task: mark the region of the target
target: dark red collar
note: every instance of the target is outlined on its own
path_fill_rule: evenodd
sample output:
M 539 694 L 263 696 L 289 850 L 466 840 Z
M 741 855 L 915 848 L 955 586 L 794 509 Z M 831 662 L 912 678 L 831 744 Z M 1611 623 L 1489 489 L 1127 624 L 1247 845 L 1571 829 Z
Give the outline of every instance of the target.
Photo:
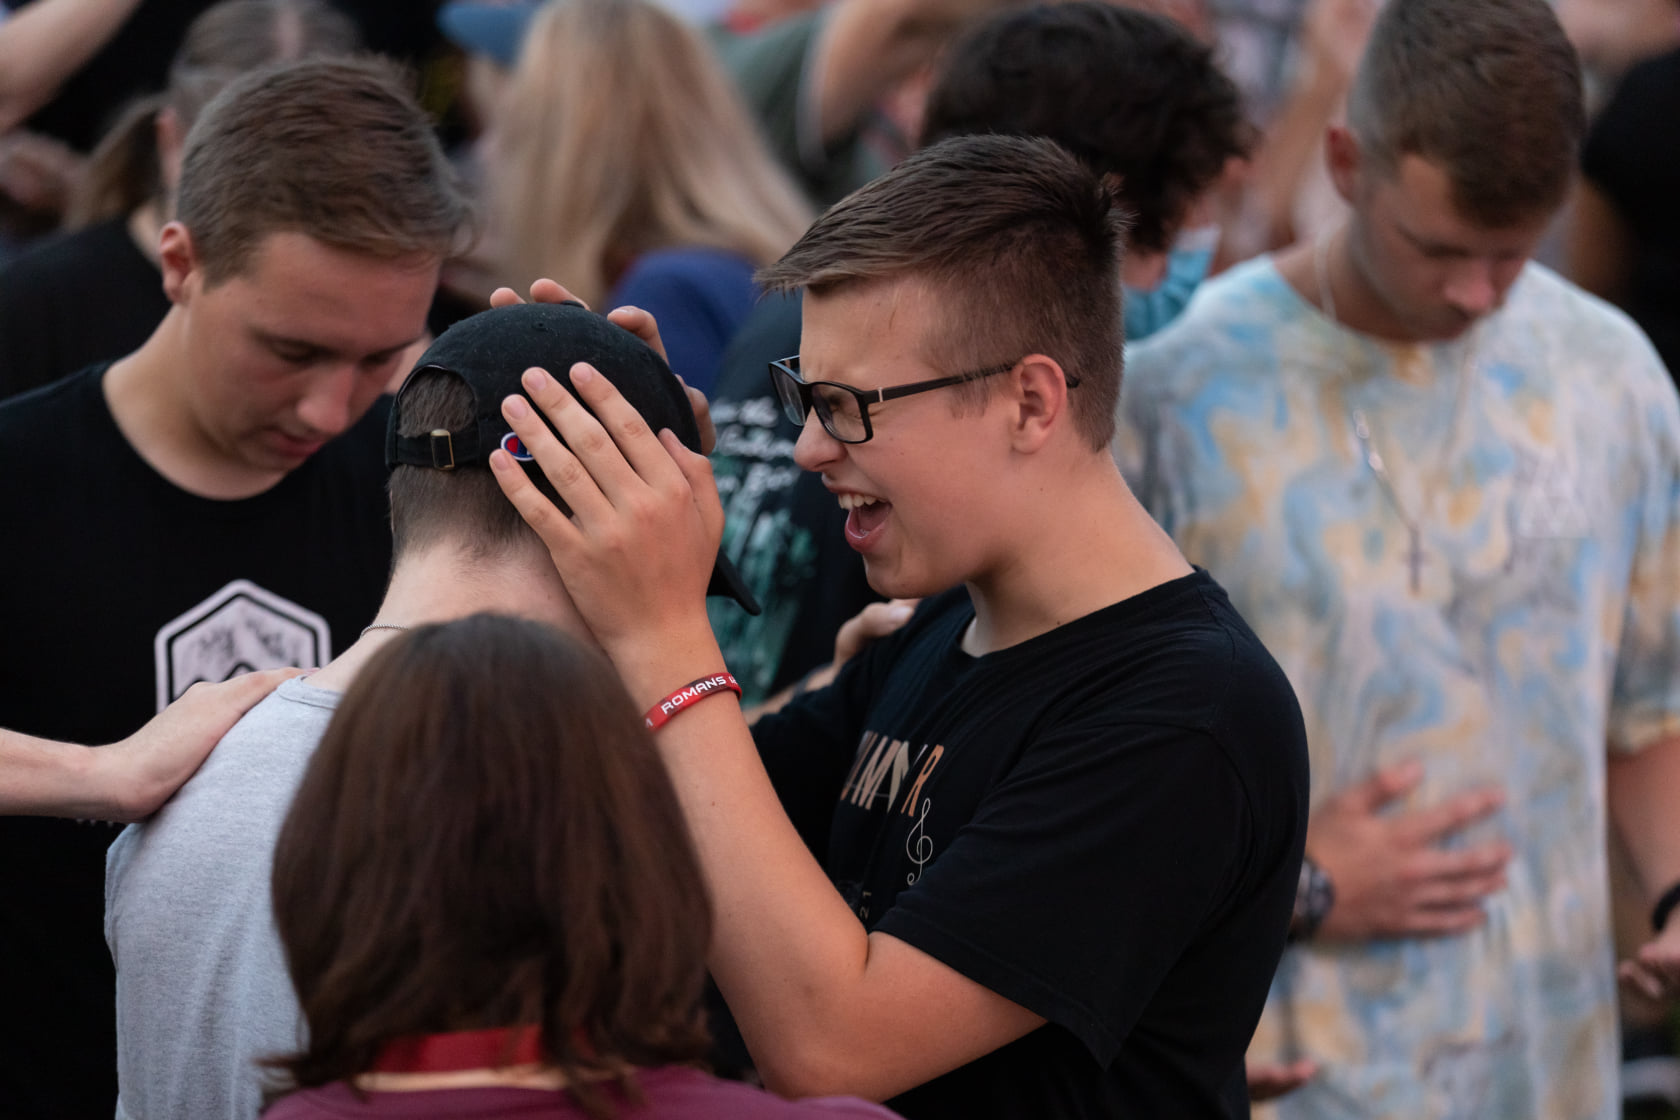
M 370 1072 L 383 1073 L 428 1073 L 500 1068 L 543 1063 L 541 1032 L 535 1024 L 515 1027 L 449 1032 L 399 1038 L 385 1045 Z

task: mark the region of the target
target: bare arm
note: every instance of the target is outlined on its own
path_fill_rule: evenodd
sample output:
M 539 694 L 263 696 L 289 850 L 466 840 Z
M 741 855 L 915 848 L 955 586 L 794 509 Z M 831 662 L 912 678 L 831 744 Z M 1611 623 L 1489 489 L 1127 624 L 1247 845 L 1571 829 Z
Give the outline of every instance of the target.
M 283 680 L 302 671 L 280 669 L 248 674 L 218 685 L 198 684 L 129 738 L 110 746 L 95 748 L 46 740 L 9 731 L 0 731 L 0 814 L 59 816 L 127 822 L 145 817 L 162 805 L 194 772 L 227 730 Z
M 882 1100 L 983 1055 L 1039 1026 L 1044 1020 L 898 939 L 865 931 L 799 838 L 781 807 L 734 698 L 722 694 L 696 705 L 665 726 L 656 736 L 697 844 L 717 914 L 710 963 L 767 1084 L 788 1095 L 846 1092 Z M 596 422 L 553 379 L 537 370 L 527 374 L 526 391 L 544 408 L 576 455 L 564 448 L 519 398 L 510 398 L 504 413 L 575 515 L 563 518 L 504 454 L 490 461 L 504 490 L 548 545 L 562 577 L 638 703 L 650 706 L 677 686 L 720 669 L 723 660 L 704 613 L 704 589 L 721 534 L 722 514 L 708 462 L 666 434 L 657 440 L 639 416 L 606 381 L 580 365 L 572 370 L 573 385 L 603 420 Z
M 1632 860 L 1650 906 L 1680 879 L 1680 790 L 1680 736 L 1659 741 L 1634 754 L 1612 754 L 1608 767 L 1607 784 L 1610 814 Z M 1621 964 L 1621 977 L 1656 1000 L 1680 995 L 1680 910 L 1671 916 L 1663 932 L 1651 939 L 1633 960 Z
M 137 6 L 140 0 L 37 0 L 0 23 L 0 132 L 8 131 L 53 97 L 60 84 L 82 66 L 111 38 Z
M 862 117 L 883 96 L 925 64 L 930 63 L 953 34 L 967 21 L 1005 9 L 1019 0 L 840 0 L 831 11 L 818 50 L 814 90 L 818 133 L 824 145 L 838 141 L 853 131 Z

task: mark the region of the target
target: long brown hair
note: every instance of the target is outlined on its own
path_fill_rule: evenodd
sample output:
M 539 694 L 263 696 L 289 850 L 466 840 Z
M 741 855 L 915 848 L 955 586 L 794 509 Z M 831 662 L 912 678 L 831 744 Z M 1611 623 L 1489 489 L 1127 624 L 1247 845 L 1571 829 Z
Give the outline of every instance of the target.
M 516 69 L 492 123 L 487 174 L 492 221 L 507 282 L 522 288 L 538 277 L 556 277 L 588 304 L 600 305 L 620 272 L 643 253 L 662 248 L 705 247 L 735 252 L 762 267 L 778 258 L 810 223 L 811 211 L 786 172 L 776 163 L 728 74 L 700 33 L 649 0 L 560 0 L 543 6 L 526 34 Z
M 616 674 L 602 655 L 540 623 L 482 614 L 400 635 L 371 658 L 345 695 L 303 779 L 275 849 L 273 910 L 309 1033 L 304 1051 L 274 1063 L 298 1088 L 319 1086 L 367 1072 L 386 1043 L 408 1035 L 540 1023 L 544 1061 L 565 1074 L 571 1092 L 593 1116 L 610 1115 L 605 1085 L 614 1080 L 629 1091 L 626 1068 L 696 1061 L 708 1044 L 699 1005 L 711 917 L 699 865 L 667 772 Z

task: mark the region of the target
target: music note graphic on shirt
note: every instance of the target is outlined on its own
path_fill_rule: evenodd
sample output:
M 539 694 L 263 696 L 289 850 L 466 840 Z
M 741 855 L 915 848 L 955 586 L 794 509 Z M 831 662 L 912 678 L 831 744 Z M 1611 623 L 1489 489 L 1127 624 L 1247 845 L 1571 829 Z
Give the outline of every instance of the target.
M 920 804 L 920 811 L 912 827 L 907 835 L 906 848 L 907 855 L 916 866 L 916 870 L 906 876 L 906 885 L 913 885 L 919 878 L 923 868 L 931 859 L 934 843 L 925 833 L 927 818 L 931 808 L 931 798 L 925 798 Z

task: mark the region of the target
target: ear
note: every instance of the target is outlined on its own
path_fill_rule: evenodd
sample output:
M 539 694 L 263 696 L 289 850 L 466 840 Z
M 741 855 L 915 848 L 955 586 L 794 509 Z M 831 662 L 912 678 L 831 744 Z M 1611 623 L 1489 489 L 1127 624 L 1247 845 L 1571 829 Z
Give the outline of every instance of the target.
M 1357 139 L 1345 125 L 1332 125 L 1327 130 L 1325 138 L 1325 160 L 1331 180 L 1342 200 L 1350 205 L 1356 205 L 1365 159 Z
M 1042 354 L 1032 354 L 1022 359 L 1012 374 L 1016 398 L 1011 422 L 1012 450 L 1028 454 L 1036 453 L 1047 444 L 1057 429 L 1065 425 L 1068 419 L 1068 389 L 1066 373 L 1055 360 Z
M 189 302 L 192 294 L 203 288 L 203 271 L 196 254 L 196 247 L 187 228 L 179 221 L 170 221 L 164 225 L 159 234 L 159 264 L 163 275 L 164 291 L 171 302 L 180 305 Z
M 166 217 L 172 213 L 174 196 L 178 188 L 184 151 L 185 129 L 178 113 L 171 107 L 167 106 L 158 111 L 154 119 L 154 131 L 160 176 L 165 196 Z

